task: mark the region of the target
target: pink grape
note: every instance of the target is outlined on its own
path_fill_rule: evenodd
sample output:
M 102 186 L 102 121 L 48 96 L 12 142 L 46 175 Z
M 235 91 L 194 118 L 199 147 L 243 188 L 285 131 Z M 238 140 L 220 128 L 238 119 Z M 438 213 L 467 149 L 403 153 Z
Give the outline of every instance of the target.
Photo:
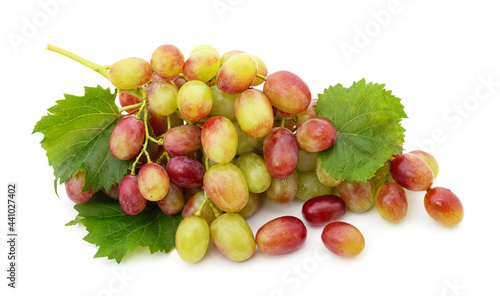
M 165 197 L 169 190 L 170 183 L 170 179 L 165 169 L 161 165 L 154 163 L 147 163 L 141 167 L 139 171 L 138 178 L 139 189 L 141 193 L 147 200 L 152 201 L 157 201 Z
M 119 159 L 124 160 L 128 160 L 134 158 L 140 151 L 143 145 L 145 137 L 145 132 L 144 123 L 141 121 L 136 119 L 132 116 L 126 117 L 120 120 L 113 130 L 110 139 L 110 151 L 112 155 Z
M 258 247 L 263 253 L 271 255 L 278 255 L 288 253 L 296 250 L 304 244 L 307 236 L 307 230 L 303 222 L 298 218 L 291 216 L 284 216 L 271 220 L 260 227 L 256 234 L 255 240 Z
M 165 133 L 163 139 L 165 152 L 166 151 L 171 154 L 176 155 L 185 155 L 193 153 L 202 148 L 202 144 L 201 139 L 202 129 L 195 125 L 185 125 L 172 128 Z
M 204 166 L 198 161 L 188 156 L 175 156 L 168 161 L 166 169 L 168 174 L 172 181 L 185 188 L 195 188 L 201 186 L 203 183 L 203 176 L 205 172 Z
M 280 178 L 286 178 L 296 169 L 297 161 L 298 145 L 292 132 L 285 128 L 277 127 L 279 128 L 274 128 L 266 135 L 263 146 L 264 159 L 269 172 L 273 177 Z
M 434 176 L 432 170 L 422 158 L 410 153 L 405 153 L 397 156 L 391 163 L 390 168 L 390 172 L 395 182 L 409 190 L 416 191 L 424 191 L 430 188 L 433 183 Z
M 65 181 L 65 189 L 69 199 L 75 203 L 80 204 L 87 203 L 93 196 L 93 190 L 82 191 L 85 183 L 85 180 L 84 180 L 86 173 L 85 171 L 78 171 L 74 176 Z
M 147 201 L 142 195 L 139 189 L 138 180 L 138 176 L 134 175 L 125 175 L 122 179 L 119 185 L 118 192 L 119 201 L 122 208 L 124 212 L 128 215 L 136 215 L 143 211 L 146 206 Z

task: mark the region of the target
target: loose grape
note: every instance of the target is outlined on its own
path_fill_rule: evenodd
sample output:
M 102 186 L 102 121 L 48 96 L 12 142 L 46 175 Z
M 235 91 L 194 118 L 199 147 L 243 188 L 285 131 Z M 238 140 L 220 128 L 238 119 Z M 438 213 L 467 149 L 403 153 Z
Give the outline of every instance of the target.
M 462 220 L 464 215 L 464 211 L 463 206 L 460 200 L 451 190 L 441 187 L 436 187 L 429 190 L 426 194 L 424 198 L 424 205 L 427 212 L 434 220 L 445 226 L 452 227 L 458 225 Z
M 333 253 L 340 256 L 345 257 L 354 257 L 360 254 L 363 250 L 365 246 L 365 242 L 364 238 L 362 234 L 357 228 L 350 224 L 344 222 L 336 221 L 328 224 L 323 230 L 321 238 L 326 248 Z
M 271 255 L 278 255 L 294 251 L 301 247 L 305 242 L 307 235 L 307 230 L 303 222 L 298 218 L 291 216 L 283 216 L 272 220 L 263 225 L 256 233 L 256 243 L 258 247 L 263 253 Z
M 305 220 L 309 223 L 313 225 L 318 225 L 325 224 L 332 221 L 337 220 L 345 214 L 345 204 L 343 200 L 338 196 L 334 195 L 323 195 L 314 197 L 305 202 L 302 207 L 302 214 Z
M 430 153 L 420 150 L 415 150 L 408 153 L 410 153 L 418 156 L 421 158 L 428 164 L 432 171 L 434 176 L 434 180 L 436 178 L 439 172 L 439 166 L 436 159 Z

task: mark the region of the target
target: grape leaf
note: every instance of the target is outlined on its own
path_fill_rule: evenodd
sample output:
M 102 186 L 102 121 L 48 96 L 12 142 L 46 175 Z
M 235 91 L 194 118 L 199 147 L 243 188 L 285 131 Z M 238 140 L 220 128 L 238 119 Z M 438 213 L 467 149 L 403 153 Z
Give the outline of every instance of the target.
M 321 165 L 332 177 L 349 181 L 365 181 L 374 176 L 375 172 L 394 154 L 399 154 L 402 150 L 405 129 L 401 125 L 401 119 L 407 117 L 399 98 L 394 96 L 391 91 L 385 90 L 385 84 L 367 84 L 363 78 L 358 82 L 354 82 L 351 87 L 346 88 L 339 84 L 331 86 L 319 95 L 315 109 L 320 117 L 330 119 L 337 131 L 337 137 L 332 147 L 319 153 L 319 157 L 322 161 Z
M 81 97 L 65 94 L 65 99 L 57 101 L 55 105 L 48 109 L 49 114 L 45 116 L 35 125 L 33 133 L 39 132 L 45 135 L 40 144 L 46 150 L 49 163 L 54 169 L 55 181 L 59 180 L 59 185 L 65 181 L 80 170 L 86 170 L 84 191 L 91 189 L 96 192 L 103 188 L 110 190 L 112 185 L 118 183 L 131 167 L 133 162 L 120 160 L 114 157 L 109 150 L 109 140 L 112 132 L 117 123 L 121 118 L 119 110 L 115 103 L 116 93 L 111 93 L 110 89 L 103 89 L 100 85 L 95 88 L 85 87 L 85 94 Z
M 88 233 L 83 239 L 88 242 L 97 245 L 99 248 L 94 258 L 103 257 L 108 257 L 109 260 L 115 259 L 117 263 L 120 263 L 126 254 L 135 250 L 139 247 L 149 247 L 151 254 L 158 252 L 168 252 L 174 248 L 175 234 L 177 227 L 183 218 L 181 214 L 170 216 L 164 214 L 158 206 L 154 206 L 146 207 L 144 211 L 134 216 L 126 215 L 121 208 L 120 204 L 108 197 L 101 191 L 94 195 L 88 203 L 75 205 L 74 207 L 79 213 L 76 219 L 65 225 L 73 225 L 81 223 L 85 226 Z

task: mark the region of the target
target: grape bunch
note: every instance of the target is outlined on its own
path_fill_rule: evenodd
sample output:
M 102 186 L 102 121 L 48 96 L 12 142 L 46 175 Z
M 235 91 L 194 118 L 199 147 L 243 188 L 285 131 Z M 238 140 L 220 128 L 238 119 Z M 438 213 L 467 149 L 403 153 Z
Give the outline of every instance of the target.
M 439 187 L 431 188 L 438 169 L 436 160 L 428 153 L 416 151 L 391 157 L 377 172 L 373 178 L 362 182 L 349 182 L 331 177 L 322 166 L 318 154 L 334 144 L 338 132 L 330 120 L 318 117 L 314 107 L 318 99 L 313 99 L 306 83 L 291 71 L 279 71 L 269 74 L 266 64 L 259 57 L 235 49 L 220 56 L 216 49 L 208 45 L 197 46 L 187 57 L 174 45 L 162 45 L 153 52 L 150 61 L 135 57 L 120 60 L 109 67 L 109 80 L 118 89 L 120 109 L 123 115 L 111 134 L 108 150 L 119 160 L 133 160 L 132 168 L 122 180 L 105 193 L 118 201 L 126 215 L 138 215 L 148 206 L 158 206 L 167 216 L 182 213 L 183 219 L 176 230 L 175 243 L 178 254 L 184 261 L 194 263 L 203 258 L 210 242 L 226 257 L 234 261 L 245 261 L 254 254 L 256 245 L 261 252 L 272 255 L 287 253 L 297 249 L 306 241 L 307 229 L 303 221 L 293 216 L 282 216 L 267 222 L 254 235 L 246 220 L 258 210 L 263 197 L 277 204 L 286 204 L 297 198 L 304 201 L 302 212 L 304 220 L 311 225 L 326 225 L 321 237 L 327 249 L 340 256 L 353 257 L 363 250 L 365 242 L 361 232 L 350 224 L 340 221 L 346 211 L 364 212 L 375 206 L 385 220 L 396 224 L 405 217 L 408 204 L 405 190 L 426 191 L 425 208 L 431 217 L 447 227 L 459 224 L 463 216 L 463 208 L 458 198 L 450 190 Z M 83 192 L 85 171 L 81 171 L 64 183 L 68 196 L 74 203 L 86 203 L 93 197 L 93 190 Z

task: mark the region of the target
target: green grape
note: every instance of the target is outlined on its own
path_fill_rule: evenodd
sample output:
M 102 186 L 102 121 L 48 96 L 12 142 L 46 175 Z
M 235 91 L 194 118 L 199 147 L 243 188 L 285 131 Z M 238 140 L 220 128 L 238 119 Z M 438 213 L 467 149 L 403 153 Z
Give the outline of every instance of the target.
M 147 61 L 143 59 L 135 57 L 131 57 L 116 62 L 110 67 L 109 72 L 109 79 L 112 84 L 116 87 L 120 89 L 134 89 L 138 87 L 143 85 L 148 82 L 152 74 L 151 67 Z
M 240 169 L 244 176 L 250 192 L 257 193 L 261 193 L 267 190 L 271 183 L 271 176 L 267 169 L 264 159 L 260 156 L 254 153 L 246 153 L 239 157 L 236 162 L 236 166 Z
M 237 122 L 233 122 L 236 129 L 238 137 L 237 154 L 240 155 L 260 149 L 262 146 L 264 141 L 264 137 L 260 138 L 255 138 L 251 137 L 244 132 L 241 128 Z
M 263 93 L 255 89 L 249 89 L 242 92 L 237 98 L 234 104 L 234 114 L 241 128 L 244 132 L 252 137 L 257 138 L 263 137 L 267 135 L 273 127 L 274 123 L 273 109 L 269 101 Z
M 203 49 L 195 52 L 187 59 L 184 65 L 183 70 L 183 74 L 186 80 L 198 80 L 203 82 L 207 82 L 216 76 L 220 66 L 220 58 L 217 54 L 210 50 Z
M 385 184 L 389 173 L 390 166 L 390 162 L 388 161 L 386 161 L 383 165 L 383 166 L 378 169 L 375 174 L 372 178 L 375 190 L 376 191 Z
M 206 50 L 210 51 L 214 53 L 215 53 L 219 58 L 220 56 L 218 52 L 213 46 L 207 44 L 203 44 L 196 47 L 191 51 L 190 56 L 191 56 L 197 52 L 198 52 L 202 50 Z
M 244 175 L 238 167 L 231 163 L 226 163 L 224 164 L 213 164 L 205 173 L 203 180 L 203 185 L 207 194 L 213 203 L 222 210 L 226 212 L 239 212 L 247 203 L 249 196 L 248 186 L 247 186 Z
M 209 118 L 205 123 L 202 129 L 201 140 L 204 151 L 211 160 L 216 163 L 227 163 L 231 161 L 236 154 L 238 142 L 237 133 L 233 123 L 228 119 L 222 116 L 215 116 Z
M 252 85 L 257 73 L 257 63 L 254 58 L 250 55 L 243 53 L 234 56 L 229 59 L 222 65 L 217 73 L 217 85 L 220 90 L 229 94 L 235 94 L 240 93 L 247 89 Z
M 262 59 L 256 56 L 252 55 L 251 56 L 256 60 L 257 64 L 257 74 L 264 76 L 267 76 L 268 72 L 267 66 L 266 65 Z M 252 86 L 257 86 L 263 83 L 264 81 L 262 78 L 256 77 L 252 84 Z
M 439 166 L 436 159 L 430 153 L 420 150 L 415 150 L 408 153 L 410 153 L 418 156 L 421 158 L 428 164 L 432 171 L 434 176 L 434 180 L 437 176 L 439 171 Z
M 313 152 L 308 152 L 299 147 L 298 149 L 297 158 L 297 162 L 296 169 L 298 172 L 302 172 L 311 171 L 316 169 L 316 162 L 318 154 L 319 153 Z
M 178 92 L 177 97 L 177 104 L 179 111 L 184 118 L 191 121 L 198 121 L 203 119 L 207 117 L 212 107 L 213 101 L 212 93 L 209 87 L 204 83 L 200 81 L 189 81 L 183 85 Z
M 258 194 L 249 192 L 249 198 L 247 204 L 238 212 L 242 217 L 246 219 L 252 216 L 258 209 L 260 205 L 260 198 Z
M 206 221 L 200 217 L 190 216 L 183 219 L 176 230 L 175 237 L 175 244 L 177 252 L 183 261 L 190 263 L 194 263 L 200 261 L 204 256 L 207 250 L 210 239 L 210 229 Z
M 251 229 L 246 221 L 240 214 L 234 213 L 225 213 L 217 218 L 210 226 L 210 231 L 212 242 L 219 252 L 227 258 L 233 261 L 244 261 L 250 258 L 254 254 L 255 248 L 255 240 Z
M 210 87 L 212 93 L 213 101 L 212 107 L 209 116 L 223 116 L 227 118 L 232 121 L 236 121 L 235 113 L 235 109 L 234 107 L 235 101 L 238 95 L 233 95 L 225 93 L 218 89 L 216 85 Z
M 149 106 L 157 115 L 163 116 L 167 116 L 173 114 L 177 109 L 177 96 L 178 90 L 176 85 L 170 80 L 156 80 L 150 84 L 148 90 L 147 95 Z
M 232 50 L 225 53 L 221 56 L 221 65 L 222 65 L 230 58 L 236 55 L 244 53 L 243 51 L 237 50 Z
M 333 187 L 337 186 L 342 182 L 342 178 L 336 179 L 330 176 L 321 165 L 321 159 L 318 158 L 316 162 L 316 174 L 320 182 L 324 185 L 329 187 Z
M 299 198 L 305 201 L 317 196 L 323 195 L 327 195 L 332 194 L 332 188 L 324 185 L 320 182 L 317 176 L 315 171 L 310 171 L 306 172 L 299 173 L 299 178 L 298 187 L 296 195 Z
M 158 47 L 153 53 L 151 59 L 151 66 L 154 72 L 158 75 L 162 77 L 167 78 L 173 77 L 177 75 L 182 71 L 184 64 L 184 57 L 182 53 L 176 46 L 167 44 Z

